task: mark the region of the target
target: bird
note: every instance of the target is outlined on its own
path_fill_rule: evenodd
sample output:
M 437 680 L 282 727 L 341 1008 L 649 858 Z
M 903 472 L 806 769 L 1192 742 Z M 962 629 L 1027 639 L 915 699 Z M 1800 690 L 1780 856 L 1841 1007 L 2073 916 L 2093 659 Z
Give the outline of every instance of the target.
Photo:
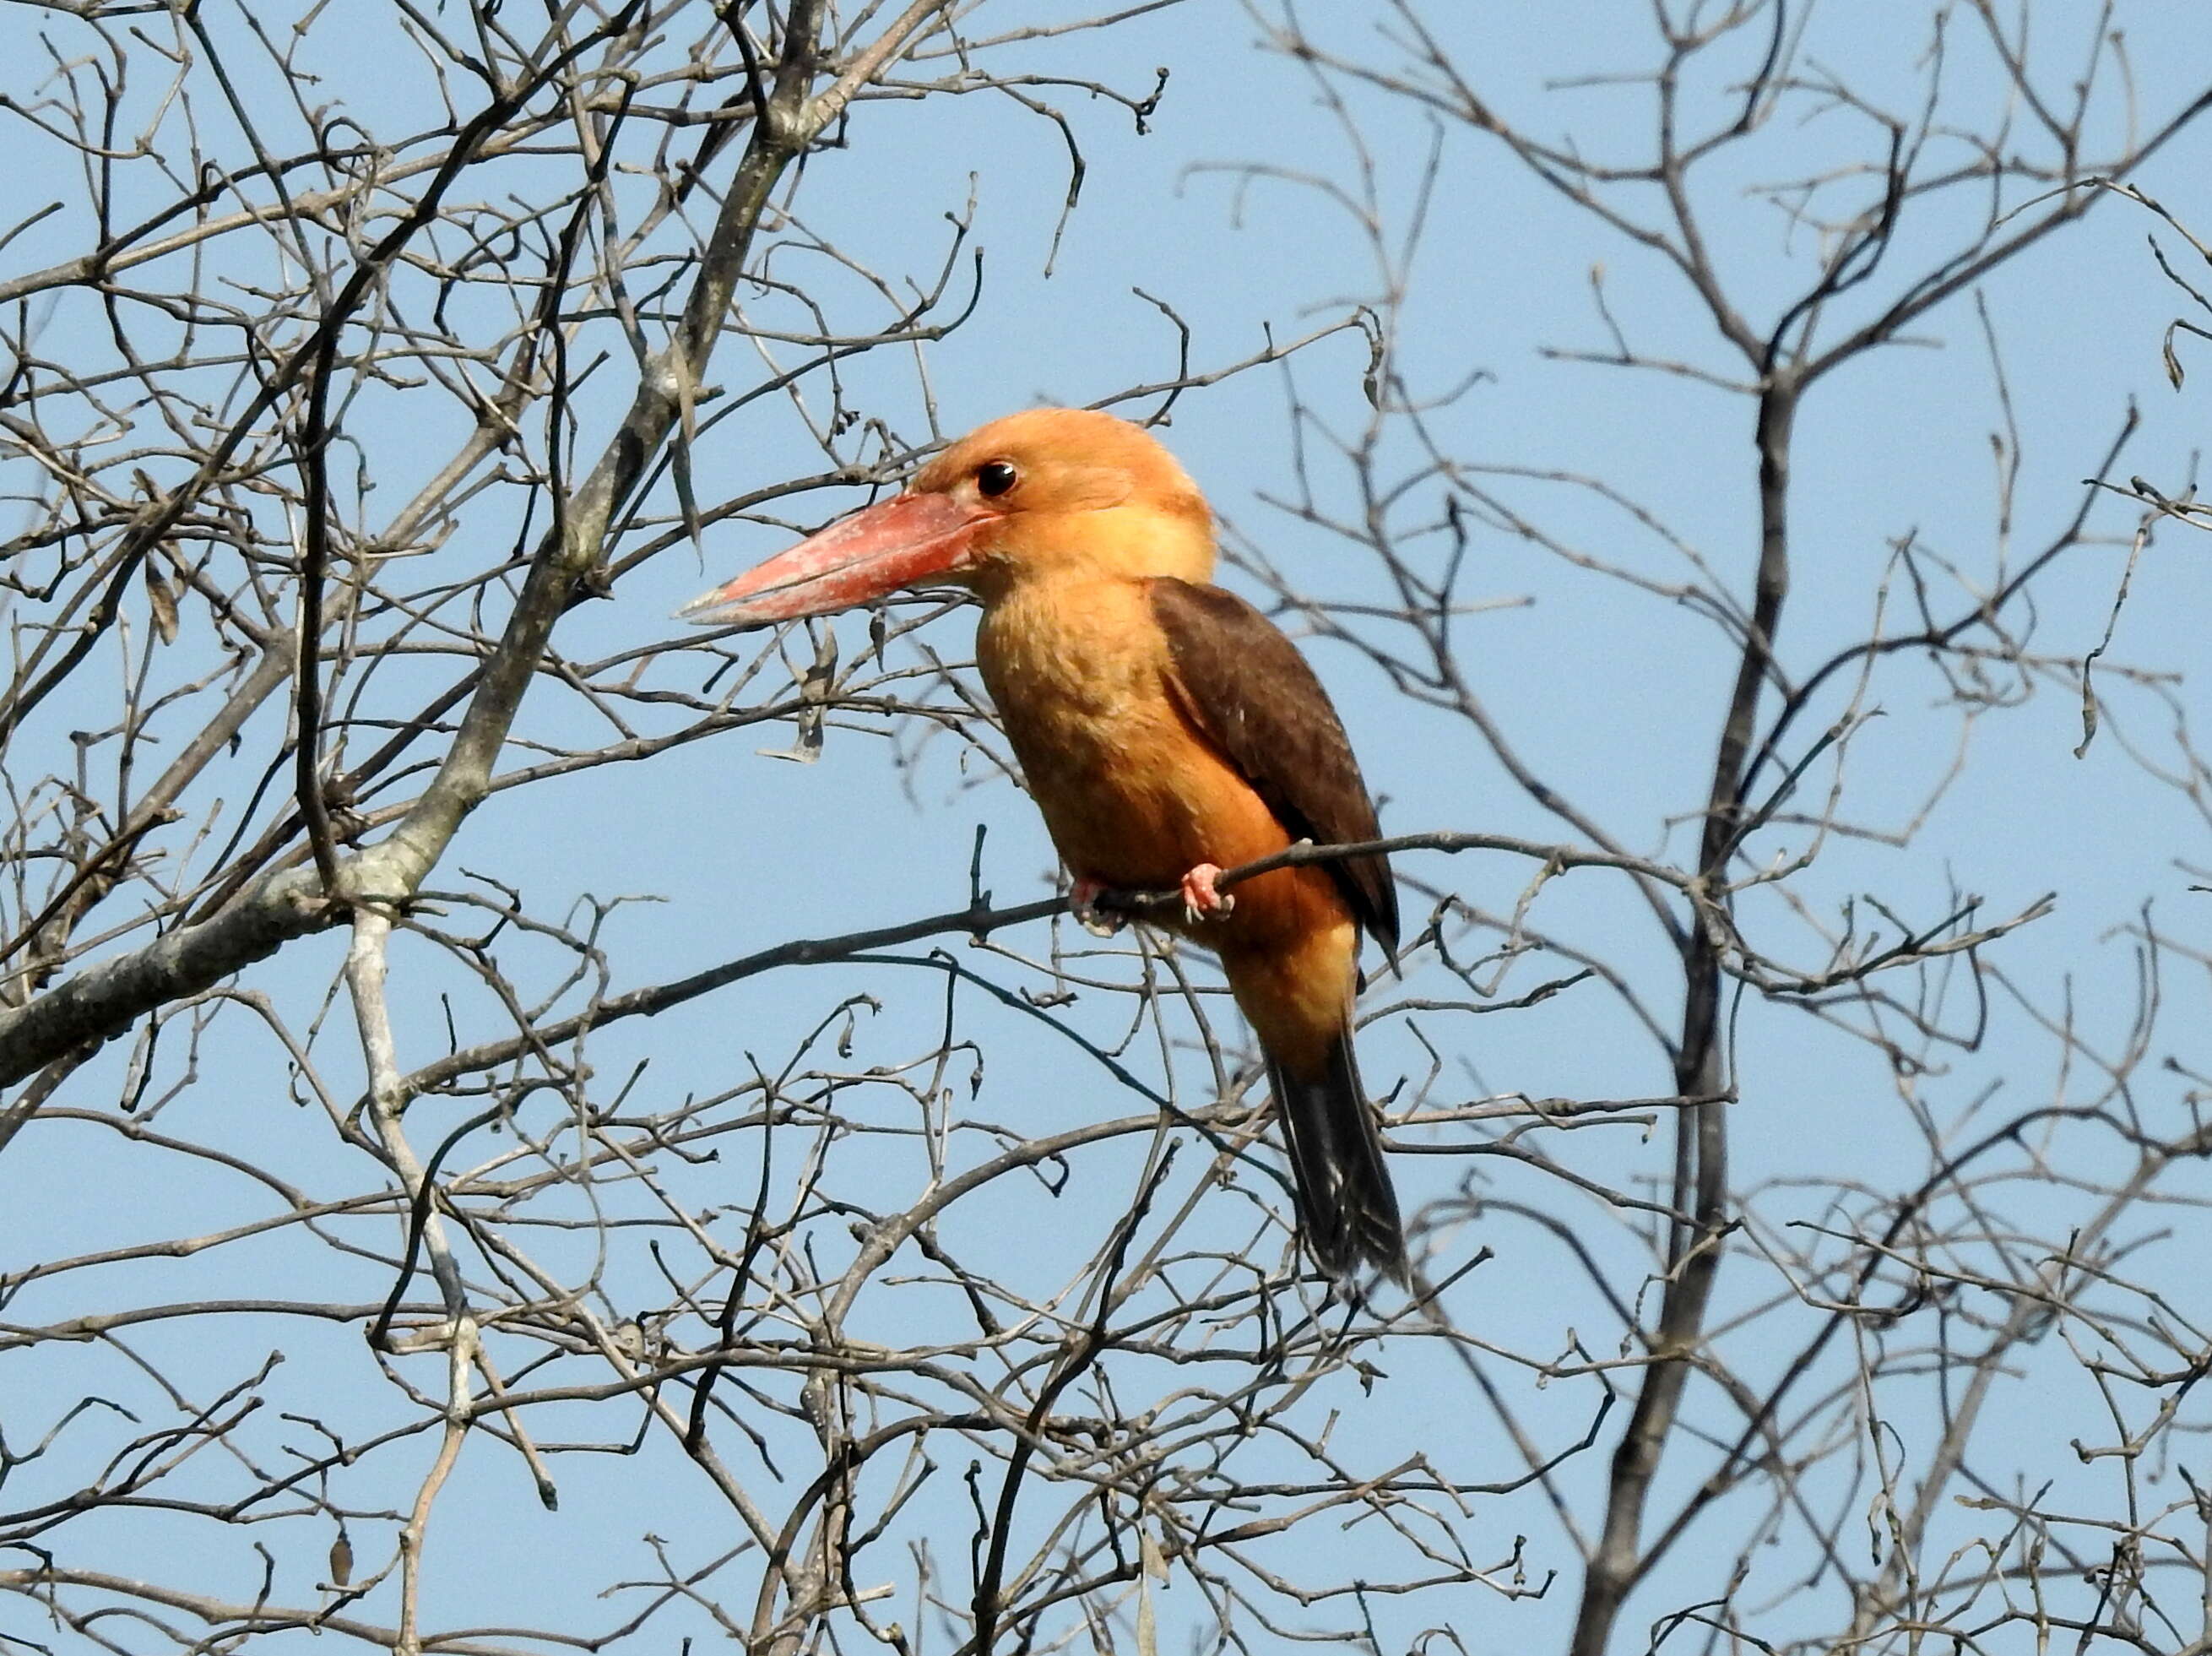
M 1165 447 L 1142 427 L 1101 411 L 1037 407 L 986 423 L 929 459 L 899 493 L 846 517 L 677 612 L 701 624 L 765 624 L 831 614 L 915 587 L 964 587 L 981 602 L 975 661 L 1071 882 L 1073 906 L 1087 916 L 1106 892 L 1179 892 L 1158 923 L 1218 954 L 1233 997 L 1261 1045 L 1288 1148 L 1304 1245 L 1328 1277 L 1354 1295 L 1370 1268 L 1404 1285 L 1411 1282 L 1405 1234 L 1376 1119 L 1358 1076 L 1352 1024 L 1362 930 L 1395 959 L 1401 918 L 1388 855 L 1376 850 L 1274 869 L 1218 890 L 1221 872 L 1310 841 L 1323 847 L 1379 840 L 1378 815 L 1336 709 L 1297 646 L 1249 601 L 1214 584 L 1215 515 L 1198 486 Z

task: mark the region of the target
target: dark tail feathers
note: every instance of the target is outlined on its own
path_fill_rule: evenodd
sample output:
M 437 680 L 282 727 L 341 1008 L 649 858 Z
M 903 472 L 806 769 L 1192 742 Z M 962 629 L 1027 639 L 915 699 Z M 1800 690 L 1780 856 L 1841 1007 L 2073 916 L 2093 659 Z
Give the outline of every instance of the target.
M 1292 1074 L 1270 1053 L 1267 1064 L 1296 1179 L 1297 1209 L 1305 1244 L 1321 1267 L 1339 1282 L 1351 1288 L 1364 1266 L 1373 1266 L 1402 1286 L 1411 1280 L 1403 1229 L 1378 1128 L 1361 1086 L 1349 1026 L 1338 1032 L 1320 1074 L 1304 1077 Z

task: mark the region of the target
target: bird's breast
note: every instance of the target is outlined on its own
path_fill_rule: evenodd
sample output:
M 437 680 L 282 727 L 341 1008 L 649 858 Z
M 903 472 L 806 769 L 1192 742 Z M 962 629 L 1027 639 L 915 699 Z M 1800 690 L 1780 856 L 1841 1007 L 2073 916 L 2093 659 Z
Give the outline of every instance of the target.
M 1249 784 L 1185 721 L 1168 694 L 1168 651 L 1141 585 L 1126 581 L 1060 584 L 1008 595 L 987 611 L 978 637 L 978 664 L 1055 845 L 1073 873 L 1109 886 L 1156 889 L 1173 886 L 1188 868 L 1206 861 L 1225 867 L 1279 849 L 1289 838 Z

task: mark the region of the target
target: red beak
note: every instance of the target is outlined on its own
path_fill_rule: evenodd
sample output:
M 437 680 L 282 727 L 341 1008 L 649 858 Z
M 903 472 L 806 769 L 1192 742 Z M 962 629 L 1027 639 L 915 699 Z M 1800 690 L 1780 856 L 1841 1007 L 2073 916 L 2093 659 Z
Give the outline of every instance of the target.
M 962 505 L 945 495 L 903 493 L 840 521 L 732 581 L 693 600 L 677 612 L 678 618 L 706 625 L 778 621 L 830 613 L 878 598 L 897 589 L 956 574 L 972 561 L 975 531 L 996 514 L 977 505 Z

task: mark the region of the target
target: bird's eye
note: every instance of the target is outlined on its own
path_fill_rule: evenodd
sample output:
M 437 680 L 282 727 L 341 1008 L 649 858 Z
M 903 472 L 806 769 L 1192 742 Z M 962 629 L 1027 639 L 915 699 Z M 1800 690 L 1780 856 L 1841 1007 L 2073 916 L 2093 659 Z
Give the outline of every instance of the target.
M 1004 460 L 995 460 L 984 464 L 976 473 L 977 485 L 981 494 L 988 497 L 998 497 L 1005 495 L 1013 489 L 1018 480 L 1018 472 L 1014 466 Z

